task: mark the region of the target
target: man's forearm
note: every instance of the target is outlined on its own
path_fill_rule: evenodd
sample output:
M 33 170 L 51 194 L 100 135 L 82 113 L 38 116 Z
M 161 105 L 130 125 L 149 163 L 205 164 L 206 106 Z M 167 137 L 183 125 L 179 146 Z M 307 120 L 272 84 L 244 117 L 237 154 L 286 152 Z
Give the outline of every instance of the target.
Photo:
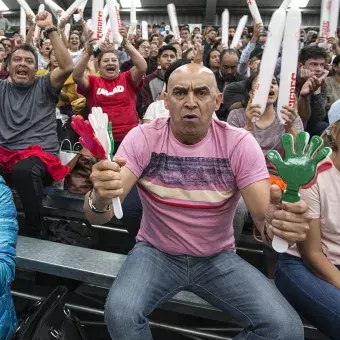
M 311 113 L 310 100 L 310 96 L 301 96 L 301 94 L 298 100 L 298 111 L 299 115 L 303 122 L 307 123 L 310 117 Z
M 60 36 L 62 41 L 66 47 L 67 49 L 68 45 L 68 41 L 65 33 L 64 30 L 61 30 L 60 32 Z
M 56 58 L 58 62 L 58 65 L 61 70 L 68 69 L 69 69 L 71 65 L 73 68 L 73 61 L 66 47 L 62 41 L 57 31 L 52 31 L 49 35 L 54 52 Z
M 320 93 L 318 94 L 316 94 L 312 95 L 310 105 L 310 110 L 312 115 L 313 113 L 313 119 L 316 118 L 316 121 L 320 121 L 324 120 L 327 114 L 326 109 L 326 102 L 324 99 L 323 95 Z
M 26 44 L 34 45 L 33 39 L 34 37 L 35 25 L 30 25 L 29 28 L 28 32 L 26 36 L 26 41 L 25 39 Z
M 272 247 L 272 240 L 273 236 L 268 229 L 268 227 L 265 221 L 265 219 L 264 217 L 259 219 L 257 217 L 257 219 L 253 217 L 254 223 L 258 231 L 261 235 L 261 238 L 264 243 L 271 247 Z
M 73 78 L 75 82 L 79 85 L 81 85 L 81 82 L 84 76 L 84 73 L 88 64 L 90 60 L 91 56 L 88 52 L 84 50 L 77 62 L 73 72 Z
M 113 211 L 112 209 L 105 213 L 96 213 L 90 208 L 89 201 L 89 197 L 90 193 L 87 193 L 85 197 L 83 210 L 85 215 L 87 219 L 91 224 L 98 225 L 102 225 L 108 223 L 114 216 Z M 107 204 L 102 204 L 96 200 L 94 196 L 93 201 L 93 205 L 99 210 L 104 210 L 107 206 Z

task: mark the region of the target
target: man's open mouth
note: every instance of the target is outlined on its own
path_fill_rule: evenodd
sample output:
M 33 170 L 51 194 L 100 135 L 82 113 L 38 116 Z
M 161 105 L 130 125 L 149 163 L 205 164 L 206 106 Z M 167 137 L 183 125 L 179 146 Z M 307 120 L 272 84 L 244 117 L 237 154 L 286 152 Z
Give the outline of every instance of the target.
M 24 70 L 20 70 L 16 72 L 17 75 L 22 76 L 27 76 L 28 74 L 28 72 Z
M 182 118 L 189 120 L 193 120 L 198 118 L 198 116 L 193 114 L 188 114 L 186 115 Z

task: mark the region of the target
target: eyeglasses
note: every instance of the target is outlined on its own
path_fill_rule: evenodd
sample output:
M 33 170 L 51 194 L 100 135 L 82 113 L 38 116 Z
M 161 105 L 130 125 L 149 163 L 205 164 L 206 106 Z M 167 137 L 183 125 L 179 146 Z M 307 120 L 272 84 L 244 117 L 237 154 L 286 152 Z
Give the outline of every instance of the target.
M 149 46 L 144 46 L 142 45 L 139 47 L 145 50 L 150 50 L 151 47 Z

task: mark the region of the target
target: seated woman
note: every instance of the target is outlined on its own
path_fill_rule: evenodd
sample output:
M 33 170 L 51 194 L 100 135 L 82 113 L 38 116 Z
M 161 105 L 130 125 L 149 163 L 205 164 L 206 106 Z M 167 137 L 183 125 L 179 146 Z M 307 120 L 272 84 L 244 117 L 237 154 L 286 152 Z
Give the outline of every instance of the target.
M 311 218 L 310 227 L 305 241 L 289 249 L 286 254 L 281 255 L 277 264 L 275 279 L 277 287 L 294 308 L 305 318 L 331 339 L 339 339 L 340 335 L 340 215 L 339 211 L 340 193 L 340 100 L 331 109 L 329 113 L 329 121 L 331 125 L 324 135 L 325 144 L 331 147 L 333 151 L 331 158 L 334 167 L 318 175 L 317 181 L 312 187 L 301 191 L 301 197 L 309 205 L 309 214 Z
M 250 78 L 247 86 L 247 90 L 250 94 L 248 103 L 246 108 L 236 109 L 231 111 L 228 117 L 227 122 L 231 125 L 239 128 L 243 128 L 251 132 L 261 147 L 262 150 L 265 155 L 270 150 L 276 150 L 282 154 L 283 150 L 281 143 L 281 136 L 285 133 L 289 133 L 295 136 L 300 132 L 304 130 L 302 120 L 298 115 L 295 108 L 291 108 L 287 106 L 283 109 L 281 113 L 286 123 L 282 125 L 278 118 L 275 104 L 278 98 L 279 88 L 276 78 L 273 78 L 267 102 L 267 106 L 262 116 L 260 113 L 260 106 L 252 103 L 254 88 L 258 76 L 256 74 Z M 268 167 L 271 167 L 268 161 Z M 256 122 L 254 118 L 258 119 Z
M 132 45 L 127 39 L 127 33 L 125 28 L 121 28 L 120 33 L 123 37 L 122 46 L 129 55 L 133 63 L 134 67 L 130 70 L 124 73 L 120 73 L 118 57 L 113 47 L 107 46 L 105 50 L 100 53 L 98 57 L 99 76 L 89 75 L 84 73 L 90 59 L 94 52 L 93 47 L 97 44 L 97 40 L 90 33 L 86 38 L 86 46 L 84 51 L 80 57 L 73 73 L 73 78 L 78 86 L 78 92 L 86 97 L 89 110 L 93 107 L 101 107 L 104 112 L 108 114 L 109 120 L 113 126 L 113 135 L 115 142 L 115 151 L 118 148 L 120 143 L 129 131 L 139 124 L 136 109 L 136 104 L 137 92 L 141 85 L 141 81 L 147 70 L 147 63 L 143 57 Z
M 255 74 L 247 81 L 246 90 L 250 95 L 246 108 L 237 109 L 233 110 L 229 113 L 227 121 L 230 125 L 250 131 L 257 141 L 265 155 L 270 150 L 276 150 L 281 154 L 284 152 L 281 144 L 281 136 L 285 133 L 289 133 L 295 136 L 300 132 L 304 130 L 302 120 L 298 115 L 295 108 L 291 108 L 287 107 L 282 111 L 282 115 L 286 123 L 285 126 L 281 124 L 278 118 L 275 104 L 278 98 L 279 88 L 277 80 L 273 78 L 267 102 L 266 108 L 262 116 L 258 105 L 252 104 L 254 89 L 257 78 L 257 74 Z M 268 273 L 268 277 L 273 278 L 277 257 L 277 253 L 268 247 L 264 247 L 266 257 Z M 283 191 L 286 185 L 279 176 L 267 159 L 267 166 L 270 172 L 270 183 L 278 185 Z M 254 118 L 258 119 L 256 122 Z
M 15 272 L 15 258 L 16 252 L 15 248 L 17 239 L 18 227 L 16 219 L 16 211 L 10 189 L 5 184 L 5 182 L 0 175 L 0 204 L 1 208 L 0 213 L 0 340 L 10 340 L 15 331 L 17 326 L 17 320 L 10 290 L 10 283 L 14 280 Z

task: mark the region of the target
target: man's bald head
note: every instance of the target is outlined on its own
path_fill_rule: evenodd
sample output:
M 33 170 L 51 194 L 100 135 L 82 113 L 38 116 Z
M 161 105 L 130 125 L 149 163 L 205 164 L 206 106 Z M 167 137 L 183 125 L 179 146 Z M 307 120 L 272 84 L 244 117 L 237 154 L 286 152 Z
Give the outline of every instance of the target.
M 220 108 L 222 97 L 218 89 L 214 73 L 209 69 L 198 64 L 191 63 L 177 68 L 171 75 L 169 79 L 167 92 L 165 94 L 165 102 L 166 106 L 169 110 L 171 129 L 176 138 L 181 142 L 185 144 L 193 144 L 197 143 L 205 137 L 211 124 L 213 112 Z
M 172 89 L 175 85 L 184 81 L 198 82 L 207 86 L 213 91 L 214 90 L 218 91 L 216 80 L 214 73 L 209 69 L 201 65 L 194 63 L 189 63 L 178 68 L 172 73 L 169 79 L 168 84 L 168 90 Z

